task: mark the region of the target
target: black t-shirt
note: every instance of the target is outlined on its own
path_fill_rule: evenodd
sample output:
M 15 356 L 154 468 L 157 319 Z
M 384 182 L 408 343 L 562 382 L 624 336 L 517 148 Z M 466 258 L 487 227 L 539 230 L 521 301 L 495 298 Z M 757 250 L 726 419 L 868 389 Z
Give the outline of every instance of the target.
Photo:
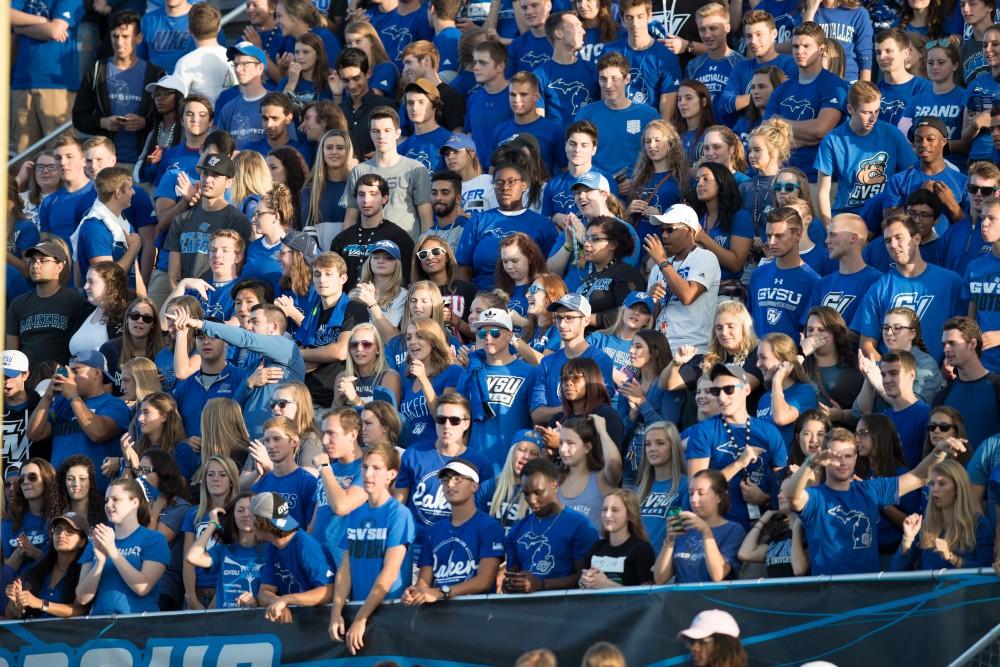
M 457 131 L 462 131 L 466 112 L 466 101 L 462 94 L 445 82 L 441 82 L 438 86 L 438 90 L 443 106 L 440 125 L 446 129 L 451 130 L 459 128 Z
M 340 361 L 321 365 L 313 371 L 307 374 L 305 383 L 311 394 L 315 404 L 319 406 L 328 406 L 332 404 L 334 397 L 334 381 L 336 377 L 345 367 L 345 363 Z M 327 330 L 323 337 L 325 344 L 334 343 L 344 331 L 350 331 L 358 324 L 369 321 L 368 310 L 362 303 L 355 301 L 350 301 L 344 314 L 342 326 Z M 322 310 L 317 319 L 317 325 L 324 328 L 335 308 Z M 346 292 L 340 298 L 348 299 Z
M 442 297 L 456 315 L 467 322 L 472 302 L 478 290 L 475 284 L 464 280 L 456 279 L 450 287 L 441 288 Z
M 392 106 L 394 101 L 370 91 L 362 99 L 361 105 L 356 109 L 352 108 L 352 103 L 348 95 L 342 107 L 344 112 L 356 157 L 360 161 L 366 160 L 368 155 L 374 151 L 374 146 L 370 134 L 370 114 L 376 107 L 388 105 Z
M 636 268 L 622 261 L 617 261 L 601 271 L 592 273 L 583 280 L 575 292 L 586 297 L 590 303 L 593 313 L 597 318 L 597 329 L 610 327 L 617 318 L 621 305 L 630 292 L 645 289 L 645 280 Z
M 69 341 L 94 309 L 78 292 L 63 286 L 55 295 L 44 299 L 33 290 L 14 299 L 7 311 L 6 334 L 18 337 L 20 350 L 28 357 L 31 368 L 42 361 L 51 360 L 64 365 L 69 359 Z
M 634 586 L 653 583 L 653 577 L 651 572 L 656 556 L 651 544 L 631 535 L 625 542 L 617 546 L 612 546 L 608 538 L 602 538 L 592 546 L 585 559 L 586 567 L 599 569 L 611 580 L 624 586 Z
M 3 423 L 3 448 L 2 453 L 3 463 L 5 468 L 14 463 L 23 463 L 33 457 L 40 457 L 47 460 L 51 458 L 51 439 L 47 438 L 40 441 L 29 441 L 26 435 L 27 422 L 31 413 L 40 401 L 39 395 L 33 391 L 28 391 L 26 401 L 17 405 L 5 400 Z
M 249 247 L 251 236 L 250 224 L 245 215 L 230 204 L 217 211 L 207 211 L 202 206 L 198 206 L 178 216 L 172 223 L 163 247 L 164 252 L 181 252 L 181 277 L 198 277 L 210 270 L 209 257 L 209 248 L 212 234 L 218 230 L 231 229 L 237 232 L 243 239 L 245 247 Z
M 382 240 L 392 241 L 399 247 L 401 256 L 403 280 L 404 286 L 410 283 L 410 273 L 414 244 L 410 234 L 397 225 L 384 219 L 379 225 L 373 228 L 364 228 L 358 223 L 343 231 L 334 238 L 330 250 L 337 253 L 346 261 L 348 280 L 344 288 L 345 292 L 353 288 L 359 280 L 363 263 L 368 258 L 375 243 Z

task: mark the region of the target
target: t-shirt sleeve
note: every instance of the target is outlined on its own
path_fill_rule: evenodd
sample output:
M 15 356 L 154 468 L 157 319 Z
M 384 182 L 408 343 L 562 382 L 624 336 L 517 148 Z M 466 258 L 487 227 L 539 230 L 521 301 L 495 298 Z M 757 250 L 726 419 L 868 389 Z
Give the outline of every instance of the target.
M 655 563 L 656 555 L 654 550 L 651 544 L 644 541 L 639 541 L 629 561 L 630 568 L 635 581 L 639 584 L 651 583 L 653 579 L 651 571 Z
M 597 532 L 589 520 L 581 516 L 581 520 L 575 529 L 573 534 L 571 547 L 573 559 L 577 561 L 583 561 L 592 545 L 599 539 Z
M 686 459 L 689 461 L 693 459 L 711 458 L 711 446 L 707 439 L 703 433 L 704 429 L 695 427 L 689 431 L 688 440 L 686 450 Z
M 93 258 L 102 256 L 113 257 L 114 239 L 110 231 L 102 224 L 92 224 L 88 222 L 82 227 L 80 236 L 78 240 L 78 251 L 77 258 L 86 258 L 91 262 Z
M 455 250 L 456 261 L 459 265 L 468 266 L 473 266 L 473 253 L 475 248 L 476 228 L 478 221 L 475 215 L 464 227 L 458 244 Z
M 430 174 L 426 167 L 419 165 L 412 170 L 410 181 L 410 192 L 412 200 L 416 206 L 431 202 L 431 185 Z
M 401 462 L 399 472 L 393 485 L 398 489 L 410 489 L 414 479 L 412 458 L 414 457 L 409 453 L 415 451 L 407 449 L 404 453 Z
M 267 558 L 264 563 L 261 573 L 261 584 L 273 586 L 277 587 L 279 582 L 278 578 L 275 572 L 273 558 Z
M 733 575 L 737 574 L 739 563 L 738 552 L 745 536 L 745 530 L 738 524 L 730 523 L 722 539 L 718 544 L 719 550 L 726 561 L 734 570 Z
M 808 500 L 804 508 L 798 514 L 800 519 L 805 525 L 816 521 L 822 512 L 822 495 L 816 488 L 807 488 L 805 492 L 808 496 Z
M 418 567 L 429 567 L 433 565 L 433 559 L 434 557 L 431 530 L 425 530 L 419 538 L 420 546 L 420 554 L 417 562 Z
M 862 335 L 877 339 L 881 322 L 881 317 L 878 309 L 881 280 L 870 287 L 865 294 L 850 324 L 850 328 Z
M 502 527 L 496 519 L 489 517 L 484 522 L 485 526 L 480 544 L 479 554 L 478 555 L 480 559 L 487 558 L 493 558 L 504 559 L 504 536 Z
M 300 564 L 308 586 L 313 589 L 331 584 L 333 580 L 332 573 L 328 564 L 326 558 L 317 542 L 313 541 L 308 543 L 309 547 L 303 550 L 302 557 Z
M 151 561 L 164 564 L 169 565 L 171 561 L 171 556 L 170 549 L 165 536 L 161 533 L 157 531 L 150 531 L 151 534 L 145 538 L 145 543 L 143 551 L 143 561 Z
M 818 171 L 832 176 L 834 173 L 834 160 L 833 139 L 834 135 L 827 135 L 819 144 L 814 164 L 814 168 Z
M 389 548 L 401 545 L 409 545 L 414 541 L 415 535 L 415 526 L 413 518 L 408 508 L 398 503 L 391 516 L 386 539 L 386 548 Z
M 191 507 L 185 514 L 181 529 L 185 533 L 196 533 L 196 528 L 194 518 L 197 511 L 197 507 Z

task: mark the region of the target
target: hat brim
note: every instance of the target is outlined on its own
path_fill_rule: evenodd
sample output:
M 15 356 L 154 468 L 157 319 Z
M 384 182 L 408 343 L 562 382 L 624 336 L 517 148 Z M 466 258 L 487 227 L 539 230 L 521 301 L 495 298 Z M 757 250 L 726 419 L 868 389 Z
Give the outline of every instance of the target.
M 17 377 L 23 373 L 28 372 L 27 370 L 23 371 L 15 369 L 4 368 L 4 373 L 5 377 L 10 378 Z
M 707 628 L 699 628 L 695 626 L 690 627 L 677 633 L 677 639 L 681 641 L 685 639 L 697 640 L 704 639 L 716 633 Z

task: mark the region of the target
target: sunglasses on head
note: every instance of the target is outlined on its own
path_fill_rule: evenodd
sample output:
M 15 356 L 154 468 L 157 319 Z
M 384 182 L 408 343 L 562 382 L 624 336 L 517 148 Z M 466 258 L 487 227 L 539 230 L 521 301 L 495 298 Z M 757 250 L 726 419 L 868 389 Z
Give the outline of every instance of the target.
M 132 321 L 141 321 L 147 324 L 151 324 L 155 321 L 155 317 L 151 315 L 144 314 L 136 312 L 131 312 L 133 313 L 129 313 L 128 318 Z
M 994 186 L 980 186 L 969 184 L 967 188 L 968 193 L 974 195 L 986 196 L 987 197 L 996 195 L 998 188 Z
M 283 409 L 288 405 L 298 403 L 292 399 L 275 399 L 268 402 L 269 409 L 273 410 L 276 407 Z
M 926 425 L 929 432 L 937 431 L 946 432 L 953 430 L 956 426 L 953 424 L 937 422 L 930 422 Z
M 369 341 L 365 340 L 359 341 L 353 341 L 353 340 L 349 342 L 349 348 L 353 350 L 359 349 L 368 350 L 374 348 L 374 341 Z
M 445 250 L 440 247 L 434 247 L 429 249 L 424 249 L 417 252 L 417 258 L 422 261 L 427 259 L 431 257 L 437 257 L 445 254 Z
M 926 42 L 924 47 L 926 52 L 934 48 L 946 48 L 950 47 L 954 43 L 949 39 L 939 39 Z
M 728 396 L 730 396 L 734 394 L 737 388 L 745 386 L 743 382 L 739 384 L 731 385 L 720 387 L 709 387 L 708 391 L 712 396 L 717 397 L 724 393 Z
M 800 189 L 801 188 L 800 184 L 793 182 L 783 182 L 785 183 L 774 182 L 771 188 L 773 192 L 781 192 L 790 193 Z
M 469 419 L 468 417 L 448 416 L 441 415 L 437 415 L 435 418 L 436 423 L 440 425 L 447 423 L 453 426 L 458 426 L 463 422 Z
M 145 475 L 153 474 L 155 471 L 153 466 L 145 466 L 141 465 L 134 468 L 139 472 Z
M 482 328 L 477 331 L 477 337 L 481 340 L 485 339 L 488 335 L 494 339 L 499 338 L 503 330 L 499 328 L 494 327 L 492 328 Z
M 32 483 L 37 483 L 40 479 L 40 474 L 31 472 L 33 473 L 27 473 L 19 476 L 18 481 L 21 483 L 27 482 Z

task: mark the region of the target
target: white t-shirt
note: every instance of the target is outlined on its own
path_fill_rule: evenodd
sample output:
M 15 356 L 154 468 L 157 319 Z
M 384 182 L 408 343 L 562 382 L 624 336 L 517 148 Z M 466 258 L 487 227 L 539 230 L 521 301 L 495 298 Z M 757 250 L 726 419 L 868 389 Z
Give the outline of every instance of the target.
M 226 47 L 218 45 L 200 47 L 181 57 L 177 62 L 175 66 L 174 74 L 178 76 L 187 84 L 188 94 L 197 93 L 205 96 L 214 104 L 216 99 L 223 90 L 236 84 L 235 75 L 228 60 Z
M 482 174 L 472 179 L 463 181 L 462 188 L 462 208 L 467 213 L 490 210 L 498 207 L 494 190 L 492 176 L 488 174 Z
M 661 309 L 657 319 L 657 328 L 662 331 L 665 325 L 665 333 L 672 349 L 676 350 L 680 345 L 695 345 L 700 353 L 706 353 L 711 336 L 718 296 L 721 273 L 720 265 L 715 254 L 703 248 L 695 247 L 684 260 L 678 262 L 670 259 L 672 265 L 682 278 L 705 285 L 706 291 L 689 305 L 684 305 L 668 288 L 667 303 Z M 657 282 L 666 282 L 661 271 L 657 265 L 650 273 L 648 284 L 648 290 Z

